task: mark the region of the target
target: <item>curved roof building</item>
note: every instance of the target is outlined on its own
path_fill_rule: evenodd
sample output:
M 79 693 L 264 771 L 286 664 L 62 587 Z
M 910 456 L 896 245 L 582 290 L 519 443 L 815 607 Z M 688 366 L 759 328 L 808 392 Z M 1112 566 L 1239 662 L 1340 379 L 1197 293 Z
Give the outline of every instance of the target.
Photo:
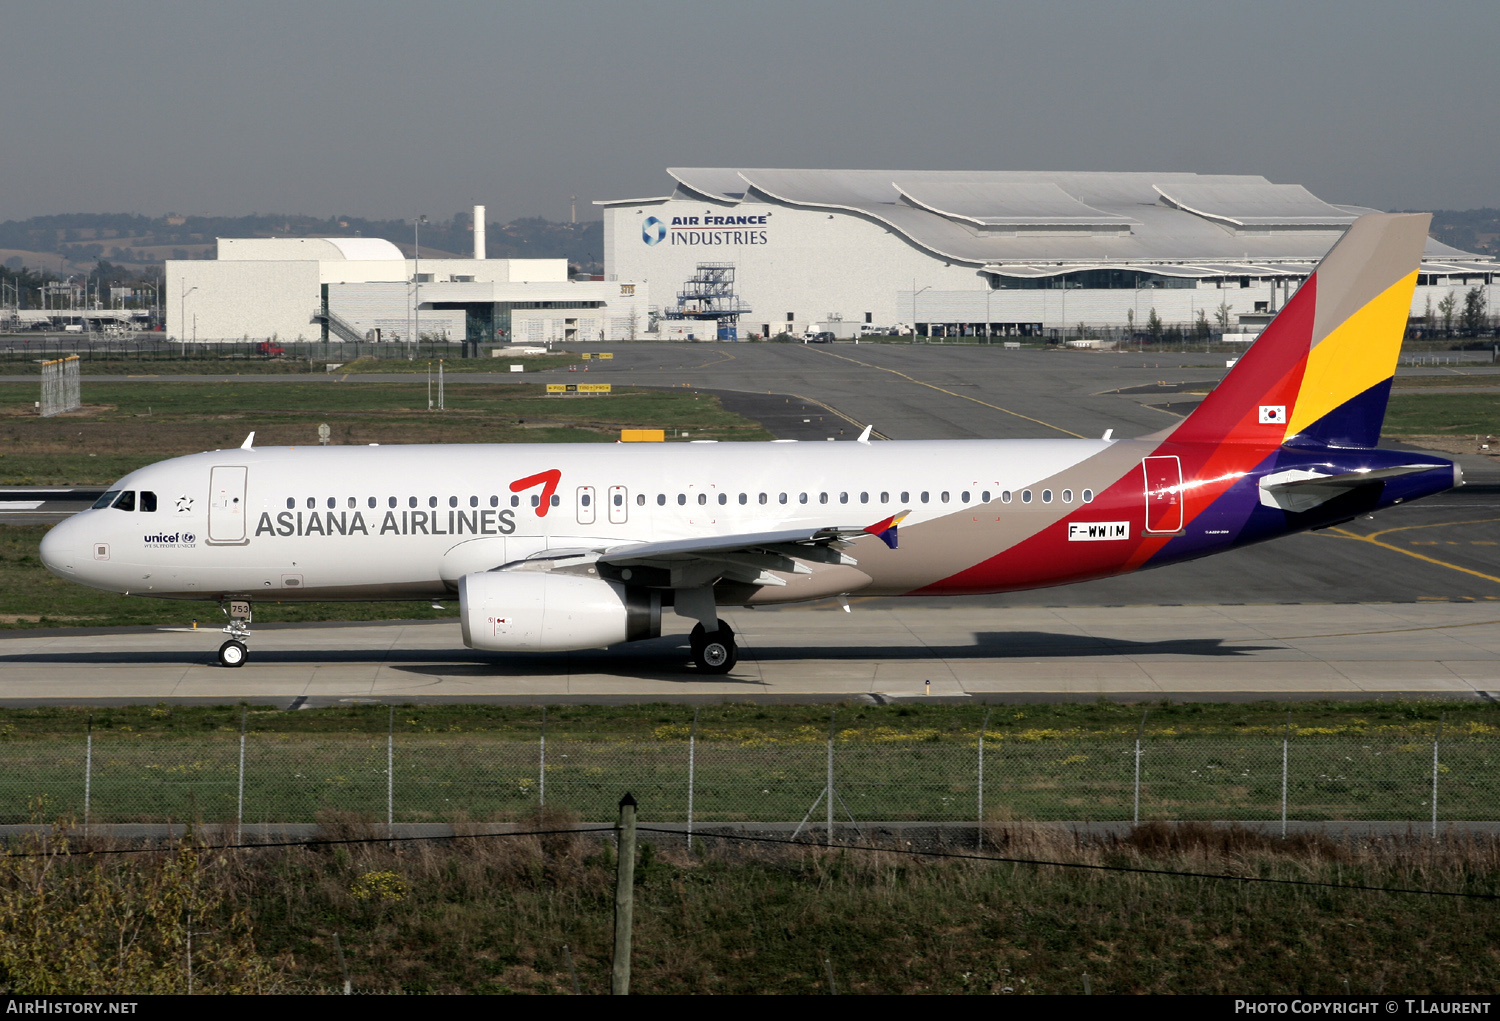
M 652 301 L 661 306 L 702 262 L 732 263 L 751 333 L 840 322 L 944 324 L 947 331 L 976 328 L 1021 333 L 1075 326 L 1123 326 L 1156 308 L 1163 321 L 1195 321 L 1200 309 L 1253 319 L 1275 308 L 1365 208 L 1327 203 L 1297 184 L 1275 184 L 1260 176 L 1132 172 L 981 172 L 703 168 L 671 168 L 672 190 L 654 198 L 604 202 L 606 276 L 650 281 Z M 1429 239 L 1427 287 L 1492 285 L 1494 263 Z

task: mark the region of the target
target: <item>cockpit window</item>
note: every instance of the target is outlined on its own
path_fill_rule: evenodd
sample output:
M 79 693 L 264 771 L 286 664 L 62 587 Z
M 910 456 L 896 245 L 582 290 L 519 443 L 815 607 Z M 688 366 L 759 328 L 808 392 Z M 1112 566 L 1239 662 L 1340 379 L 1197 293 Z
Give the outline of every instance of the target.
M 157 512 L 157 497 L 155 493 L 151 491 L 140 491 L 140 510 L 143 512 Z
M 135 491 L 123 491 L 113 505 L 115 509 L 133 512 L 136 508 L 136 495 Z
M 120 491 L 107 491 L 92 505 L 92 509 L 101 509 L 110 506 L 119 495 Z

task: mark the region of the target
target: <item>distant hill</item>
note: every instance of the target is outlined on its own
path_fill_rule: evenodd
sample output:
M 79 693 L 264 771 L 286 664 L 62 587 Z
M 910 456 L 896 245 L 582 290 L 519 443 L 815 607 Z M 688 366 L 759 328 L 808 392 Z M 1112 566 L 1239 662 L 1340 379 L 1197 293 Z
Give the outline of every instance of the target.
M 1431 234 L 1442 242 L 1469 252 L 1500 257 L 1500 208 L 1481 208 L 1467 211 L 1434 211 Z
M 90 267 L 102 258 L 122 267 L 144 269 L 171 259 L 212 258 L 217 237 L 273 237 L 365 236 L 389 239 L 410 256 L 413 245 L 412 224 L 397 220 L 369 220 L 345 216 L 323 218 L 277 214 L 224 217 L 175 215 L 153 217 L 125 214 L 61 214 L 0 223 L 0 266 L 61 271 Z M 490 258 L 566 258 L 586 272 L 602 272 L 602 221 L 558 223 L 535 217 L 487 225 L 487 253 Z M 446 220 L 435 220 L 423 225 L 420 238 L 423 255 L 464 257 L 472 252 L 471 214 L 463 211 Z

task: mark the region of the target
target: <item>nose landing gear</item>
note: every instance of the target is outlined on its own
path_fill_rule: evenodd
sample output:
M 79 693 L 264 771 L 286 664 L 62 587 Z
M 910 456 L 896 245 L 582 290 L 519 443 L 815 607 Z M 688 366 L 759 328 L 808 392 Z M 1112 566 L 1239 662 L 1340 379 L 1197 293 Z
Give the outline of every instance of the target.
M 248 600 L 230 600 L 220 606 L 229 617 L 229 624 L 221 630 L 232 637 L 221 645 L 218 651 L 218 661 L 222 667 L 235 668 L 242 666 L 248 657 L 246 642 L 250 636 L 251 608 Z

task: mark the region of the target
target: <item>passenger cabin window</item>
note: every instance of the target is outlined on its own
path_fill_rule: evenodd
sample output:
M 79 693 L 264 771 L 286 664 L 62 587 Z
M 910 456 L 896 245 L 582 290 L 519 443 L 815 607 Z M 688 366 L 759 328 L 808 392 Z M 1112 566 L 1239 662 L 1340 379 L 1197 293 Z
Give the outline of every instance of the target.
M 1070 489 L 1064 489 L 1061 494 L 1062 502 L 1066 504 L 1071 504 L 1073 501 L 1073 491 Z
M 900 495 L 900 501 L 903 503 L 910 503 L 910 496 L 909 491 L 902 491 Z
M 107 491 L 92 505 L 92 509 L 100 509 L 109 507 L 118 496 L 120 491 Z M 290 499 L 288 506 L 292 505 Z
M 970 495 L 968 491 L 963 491 L 960 498 L 962 503 L 966 504 L 970 502 Z
M 679 506 L 686 505 L 686 498 L 685 494 L 678 494 L 677 498 L 677 502 Z
M 923 491 L 920 498 L 922 503 L 928 503 L 930 495 L 928 491 Z
M 1049 504 L 1052 502 L 1053 496 L 1052 490 L 1048 489 L 1042 491 L 1042 502 Z
M 948 491 L 943 491 L 940 495 L 940 502 L 947 503 L 950 499 L 950 495 Z
M 540 499 L 538 495 L 532 495 L 530 498 L 530 503 L 531 507 L 536 508 L 540 506 Z
M 701 506 L 706 505 L 707 501 L 707 494 L 701 493 L 698 496 L 698 504 Z
M 157 508 L 157 497 L 155 493 L 151 491 L 140 491 L 140 510 L 143 512 L 156 512 Z
M 510 499 L 510 505 L 513 509 L 520 506 L 520 500 L 518 495 L 512 495 Z
M 808 494 L 804 492 L 799 494 L 799 504 L 806 504 L 808 501 Z
M 114 504 L 114 508 L 124 511 L 133 512 L 136 508 L 136 495 L 135 491 L 122 491 Z
M 666 498 L 665 494 L 658 494 L 657 500 L 658 506 L 664 506 L 666 503 Z
M 768 494 L 764 493 L 759 494 L 758 502 L 762 505 L 767 504 L 768 500 Z
M 740 493 L 738 497 L 738 501 L 740 505 L 746 505 L 748 501 L 748 494 L 744 493 Z
M 307 497 L 306 500 L 306 508 L 310 510 L 315 509 L 316 505 L 316 500 L 312 497 Z
M 1082 492 L 1082 502 L 1087 503 L 1092 503 L 1094 496 L 1092 489 L 1084 489 Z
M 718 496 L 718 502 L 721 506 L 727 504 L 727 494 L 721 492 Z
M 430 496 L 428 499 L 428 504 L 429 508 L 435 508 L 438 504 L 438 500 L 436 496 Z
M 869 501 L 869 496 L 868 492 L 860 492 L 860 500 L 861 504 L 867 504 Z
M 591 500 L 590 496 L 587 494 L 580 495 L 580 502 L 581 506 L 586 507 L 590 506 Z
M 889 492 L 881 492 L 880 497 L 880 503 L 885 504 L 889 502 Z
M 476 496 L 471 496 L 469 500 L 469 504 L 471 508 L 475 508 L 479 506 L 479 498 Z
M 779 503 L 784 505 L 788 503 L 788 495 L 784 492 L 779 494 Z
M 458 498 L 455 496 L 450 496 L 449 500 L 449 504 L 450 508 L 456 508 L 458 505 Z
M 613 495 L 613 506 L 620 507 L 624 506 L 624 498 L 623 494 L 617 493 Z
M 295 509 L 295 498 L 287 498 L 286 505 L 288 510 Z
M 991 496 L 990 491 L 983 491 L 980 496 L 981 502 L 986 503 L 990 502 Z
M 408 500 L 408 505 L 410 508 L 414 508 L 418 506 L 418 501 L 415 496 L 411 496 Z
M 1032 501 L 1032 493 L 1029 489 L 1022 492 L 1022 502 L 1028 504 Z
M 330 496 L 327 500 L 327 506 L 329 510 L 335 509 L 336 505 L 336 498 Z
M 375 509 L 377 505 L 377 499 L 373 496 L 368 498 L 368 507 L 371 509 Z
M 491 508 L 496 508 L 499 504 L 499 500 L 498 496 L 492 495 L 489 500 L 489 504 Z
M 644 506 L 646 502 L 645 494 L 637 494 L 636 501 L 638 506 Z
M 1000 496 L 1002 504 L 1009 504 L 1012 499 L 1012 495 L 1010 491 L 1002 491 Z
M 551 499 L 550 506 L 555 507 L 559 507 L 561 501 L 559 495 L 553 495 Z
M 389 508 L 393 509 L 397 507 L 398 501 L 396 497 L 392 496 L 388 497 L 387 504 Z

